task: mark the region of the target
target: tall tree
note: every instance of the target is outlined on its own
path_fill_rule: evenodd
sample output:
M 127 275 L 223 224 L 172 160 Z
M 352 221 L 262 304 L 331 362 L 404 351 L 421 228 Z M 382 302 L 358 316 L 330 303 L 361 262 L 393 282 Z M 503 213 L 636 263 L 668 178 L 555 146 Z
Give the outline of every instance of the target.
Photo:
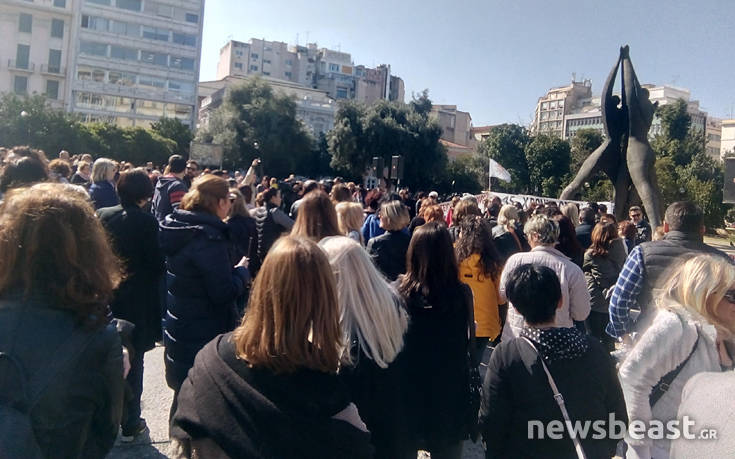
M 412 110 L 419 114 L 423 116 L 428 116 L 432 109 L 433 105 L 432 101 L 429 97 L 429 89 L 424 89 L 420 94 L 416 95 L 417 94 L 412 95 L 412 100 L 410 103 Z
M 557 137 L 542 134 L 532 138 L 526 149 L 526 158 L 528 166 L 531 190 L 537 195 L 551 197 L 558 196 L 566 180 L 570 175 L 570 165 L 571 157 L 570 146 L 568 142 Z
M 571 151 L 571 158 L 570 169 L 572 173 L 576 174 L 583 163 L 591 153 L 603 143 L 603 136 L 598 130 L 592 129 L 581 129 L 576 132 L 570 143 Z
M 447 163 L 446 151 L 440 143 L 441 129 L 435 121 L 418 112 L 409 104 L 381 100 L 368 107 L 352 102 L 344 103 L 337 112 L 335 127 L 328 135 L 329 148 L 332 155 L 332 165 L 336 170 L 344 171 L 354 177 L 358 177 L 365 173 L 373 156 L 382 157 L 386 165 L 390 165 L 391 155 L 402 155 L 404 160 L 404 177 L 401 183 L 415 189 L 429 187 L 440 180 Z
M 704 212 L 706 226 L 713 229 L 722 225 L 724 216 L 729 206 L 722 203 L 722 187 L 724 178 L 722 166 L 705 154 L 705 134 L 691 126 L 691 117 L 687 111 L 686 101 L 680 100 L 658 108 L 656 115 L 660 120 L 661 132 L 653 138 L 651 145 L 657 157 L 656 164 L 657 180 L 666 206 L 675 201 L 687 199 L 696 203 Z
M 151 130 L 163 137 L 173 140 L 177 144 L 175 153 L 183 156 L 188 157 L 190 144 L 194 136 L 190 128 L 179 120 L 175 118 L 168 118 L 162 117 L 156 122 L 151 124 Z
M 225 151 L 225 164 L 234 168 L 249 164 L 256 157 L 261 157 L 264 170 L 267 174 L 280 177 L 296 172 L 309 158 L 314 140 L 306 131 L 303 125 L 296 117 L 296 103 L 290 96 L 275 93 L 268 83 L 257 77 L 227 91 L 222 105 L 213 112 L 208 129 L 204 129 L 196 135 L 199 140 L 223 144 Z
M 480 183 L 484 184 L 488 183 L 488 159 L 492 158 L 505 168 L 511 174 L 511 182 L 507 183 L 494 178 L 492 184 L 492 189 L 503 192 L 520 193 L 529 193 L 529 166 L 526 159 L 525 149 L 530 140 L 527 130 L 523 127 L 515 124 L 504 124 L 494 128 L 490 133 L 487 139 L 478 145 L 476 156 L 479 161 L 475 163 L 479 166 Z

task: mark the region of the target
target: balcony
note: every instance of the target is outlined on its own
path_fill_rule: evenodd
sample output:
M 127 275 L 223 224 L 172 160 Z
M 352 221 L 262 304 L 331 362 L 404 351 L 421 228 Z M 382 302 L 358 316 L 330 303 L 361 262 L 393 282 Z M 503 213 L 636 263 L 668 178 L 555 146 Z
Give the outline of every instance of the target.
M 15 60 L 10 59 L 8 62 L 8 70 L 18 71 L 26 73 L 33 73 L 35 69 L 35 63 L 26 62 L 19 62 Z
M 43 74 L 58 76 L 65 76 L 65 68 L 61 66 L 51 66 L 47 64 L 42 64 L 40 67 L 40 72 Z

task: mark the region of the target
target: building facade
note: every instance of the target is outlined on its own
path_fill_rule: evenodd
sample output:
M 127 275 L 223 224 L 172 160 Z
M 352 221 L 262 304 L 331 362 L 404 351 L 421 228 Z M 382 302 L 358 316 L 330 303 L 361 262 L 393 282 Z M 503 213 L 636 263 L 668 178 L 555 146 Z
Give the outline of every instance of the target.
M 476 141 L 472 134 L 472 119 L 469 113 L 458 110 L 456 105 L 442 105 L 437 104 L 433 105 L 429 116 L 434 119 L 442 129 L 441 142 L 447 149 L 447 156 L 452 160 L 464 155 L 472 153 L 476 145 Z
M 15 59 L 9 59 L 8 74 L 0 72 L 0 91 L 10 89 L 18 93 L 43 93 L 69 111 L 81 114 L 83 121 L 102 121 L 124 126 L 146 126 L 163 116 L 176 118 L 189 125 L 194 125 L 204 6 L 204 0 L 7 0 L 3 3 L 0 17 L 8 23 L 17 22 L 17 29 L 29 30 L 27 23 L 31 23 L 30 32 L 18 32 L 17 38 L 5 40 L 2 49 L 16 46 Z M 26 76 L 28 84 L 24 89 L 23 79 L 16 76 Z M 3 22 L 3 35 L 7 28 Z
M 356 100 L 369 104 L 381 99 L 403 101 L 405 96 L 405 88 L 402 79 L 391 74 L 390 65 L 380 65 L 374 69 L 359 65 L 355 65 L 349 53 L 322 48 L 318 48 L 317 44 L 311 43 L 306 46 L 290 46 L 283 42 L 252 39 L 247 42 L 230 41 L 221 48 L 217 71 L 217 79 L 221 80 L 228 76 L 238 76 L 257 75 L 298 84 L 310 88 L 325 92 L 334 99 L 349 99 Z
M 546 93 L 548 94 L 538 99 L 533 122 L 530 129 L 532 134 L 547 134 L 559 137 L 563 137 L 566 115 L 574 113 L 587 103 L 588 105 L 592 96 L 591 89 L 591 81 L 589 80 L 578 82 L 573 80 L 570 85 L 562 87 L 553 88 Z
M 721 151 L 722 121 L 721 119 L 711 116 L 706 119 L 706 139 L 705 153 L 712 158 L 718 160 L 722 160 Z
M 296 105 L 296 116 L 313 136 L 317 137 L 333 128 L 337 109 L 336 100 L 329 96 L 326 92 L 309 88 L 293 83 L 266 77 L 261 77 L 268 82 L 276 93 L 285 94 L 293 98 Z M 228 76 L 220 80 L 199 83 L 199 90 L 198 127 L 207 127 L 212 112 L 222 104 L 228 88 L 244 83 L 254 76 Z
M 735 119 L 728 120 L 722 120 L 721 125 L 721 138 L 720 155 L 723 159 L 727 155 L 730 157 L 735 157 Z
M 66 106 L 70 97 L 70 89 L 68 71 L 72 65 L 75 8 L 79 0 L 38 0 L 31 2 L 23 0 L 3 0 L 0 5 L 0 92 L 14 92 L 20 94 L 44 94 L 52 105 L 61 108 Z

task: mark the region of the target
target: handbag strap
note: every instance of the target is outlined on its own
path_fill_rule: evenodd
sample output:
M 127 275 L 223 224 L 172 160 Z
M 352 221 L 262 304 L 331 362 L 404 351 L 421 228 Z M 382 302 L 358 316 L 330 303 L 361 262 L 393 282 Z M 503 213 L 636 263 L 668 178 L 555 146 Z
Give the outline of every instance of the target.
M 567 410 L 563 396 L 560 392 L 551 374 L 542 357 L 531 340 L 525 337 L 522 337 L 531 347 L 538 356 L 542 366 L 545 372 L 555 400 L 560 408 L 568 432 L 574 444 L 578 459 L 586 459 L 586 457 L 580 441 L 573 431 L 573 426 Z

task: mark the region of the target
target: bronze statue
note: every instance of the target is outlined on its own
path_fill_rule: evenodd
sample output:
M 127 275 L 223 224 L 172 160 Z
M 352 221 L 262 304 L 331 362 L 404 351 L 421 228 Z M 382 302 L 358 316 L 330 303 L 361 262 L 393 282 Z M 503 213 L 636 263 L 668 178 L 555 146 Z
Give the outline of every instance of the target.
M 586 181 L 599 170 L 603 171 L 614 185 L 614 196 L 615 212 L 618 219 L 627 218 L 626 210 L 639 196 L 648 215 L 650 223 L 655 227 L 661 224 L 661 198 L 657 187 L 654 167 L 655 157 L 647 138 L 655 110 L 657 105 L 650 102 L 647 90 L 641 87 L 635 74 L 629 56 L 629 47 L 620 47 L 619 58 L 608 76 L 603 88 L 602 103 L 602 118 L 606 139 L 584 162 L 574 179 L 562 192 L 560 199 L 571 199 L 581 186 Z M 612 92 L 618 69 L 622 64 L 622 103 L 619 108 L 621 99 Z

